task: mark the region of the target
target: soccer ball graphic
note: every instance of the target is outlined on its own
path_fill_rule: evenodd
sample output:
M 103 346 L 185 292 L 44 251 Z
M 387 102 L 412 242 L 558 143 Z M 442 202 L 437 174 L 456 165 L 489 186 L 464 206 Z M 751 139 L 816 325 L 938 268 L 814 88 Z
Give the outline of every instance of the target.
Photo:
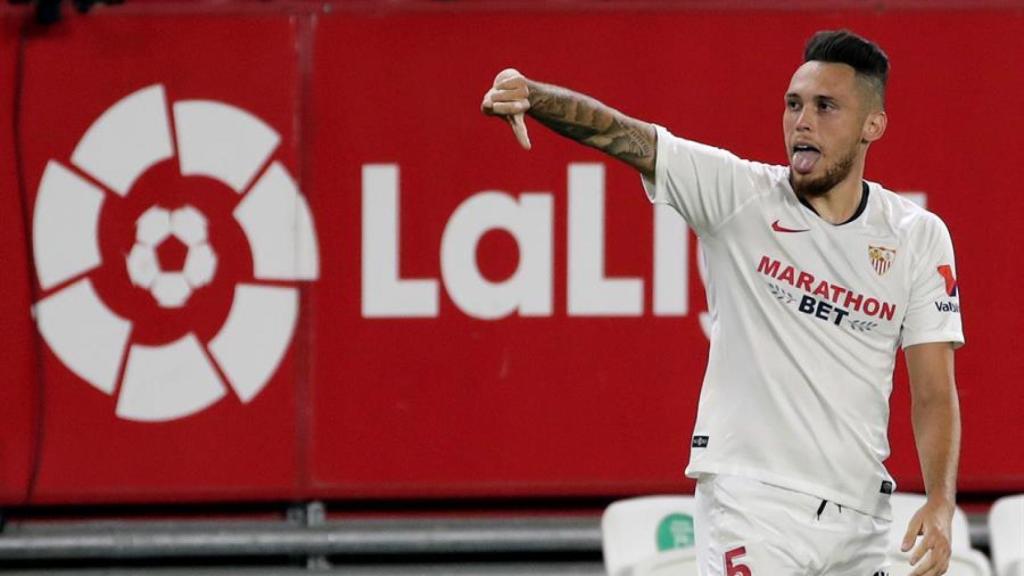
M 116 401 L 115 416 L 131 421 L 160 422 L 179 419 L 201 412 L 232 393 L 243 405 L 252 401 L 270 383 L 290 346 L 298 322 L 300 284 L 319 278 L 319 250 L 313 218 L 305 197 L 283 163 L 274 157 L 282 138 L 275 129 L 244 109 L 216 100 L 168 100 L 163 85 L 155 84 L 126 95 L 97 117 L 79 140 L 69 160 L 50 159 L 39 182 L 32 217 L 33 260 L 41 294 L 32 311 L 44 341 L 57 359 L 81 380 Z M 157 305 L 138 309 L 113 306 L 119 290 L 132 290 L 131 286 L 147 291 Z M 225 312 L 199 330 L 199 323 L 211 320 L 189 305 L 203 289 Z M 174 316 L 184 328 L 163 342 L 153 339 L 161 324 L 153 311 Z M 114 252 L 101 250 L 101 232 L 131 231 Z M 239 247 L 248 249 L 251 265 L 242 276 L 230 273 Z M 224 212 L 203 213 L 210 194 L 221 194 Z M 240 241 L 216 244 L 216 232 L 227 230 Z M 201 194 L 189 188 L 199 182 L 211 183 Z M 234 246 L 236 251 L 218 254 L 214 246 Z M 184 257 L 172 262 L 175 251 Z
M 210 283 L 216 271 L 217 257 L 207 240 L 207 221 L 201 212 L 192 206 L 187 205 L 172 211 L 156 206 L 149 209 L 136 221 L 136 241 L 126 260 L 128 274 L 133 284 L 149 290 L 159 306 L 166 308 L 178 308 L 184 305 L 194 290 Z M 184 244 L 187 250 L 183 268 L 179 270 L 163 270 L 157 254 L 157 248 L 172 237 Z

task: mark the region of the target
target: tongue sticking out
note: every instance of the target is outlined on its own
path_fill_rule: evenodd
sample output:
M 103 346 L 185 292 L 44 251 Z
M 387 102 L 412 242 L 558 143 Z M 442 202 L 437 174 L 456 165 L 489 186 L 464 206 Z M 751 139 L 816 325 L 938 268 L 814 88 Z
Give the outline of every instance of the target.
M 802 150 L 794 153 L 792 157 L 792 168 L 799 173 L 804 174 L 810 173 L 813 169 L 820 156 L 820 152 L 808 150 Z

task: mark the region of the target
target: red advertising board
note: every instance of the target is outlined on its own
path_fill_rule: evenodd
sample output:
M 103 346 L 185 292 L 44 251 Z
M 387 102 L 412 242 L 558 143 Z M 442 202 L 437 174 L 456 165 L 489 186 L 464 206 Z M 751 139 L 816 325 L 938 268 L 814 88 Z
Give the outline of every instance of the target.
M 258 279 L 258 260 L 245 245 L 253 219 L 237 217 L 244 204 L 252 212 L 256 190 L 278 170 L 298 172 L 297 91 L 299 84 L 296 20 L 285 16 L 107 16 L 72 19 L 25 42 L 19 143 L 33 226 L 35 311 L 42 354 L 37 367 L 44 384 L 43 433 L 33 496 L 35 502 L 282 498 L 294 495 L 299 466 L 296 400 L 303 363 L 295 358 L 301 347 L 287 347 L 270 382 L 255 382 L 238 367 L 238 327 L 256 332 L 266 328 L 246 318 L 245 301 L 270 302 L 268 310 L 280 313 L 277 300 L 252 297 L 265 285 L 277 286 L 298 300 L 291 282 Z
M 655 217 L 634 171 L 532 125 L 533 151 L 523 152 L 504 123 L 479 116 L 479 101 L 497 72 L 512 65 L 531 77 L 576 88 L 643 119 L 658 122 L 681 134 L 763 161 L 784 162 L 781 128 L 782 97 L 807 37 L 819 28 L 849 27 L 879 41 L 893 59 L 888 134 L 871 152 L 867 176 L 899 191 L 923 193 L 928 206 L 946 219 L 957 245 L 969 345 L 957 354 L 965 429 L 961 489 L 990 490 L 1012 486 L 1024 465 L 1024 452 L 1009 450 L 1022 430 L 1011 415 L 1024 410 L 1024 399 L 1012 384 L 1022 374 L 1011 331 L 1021 313 L 1003 295 L 1021 274 L 996 247 L 1014 245 L 1021 235 L 1003 207 L 1022 205 L 1013 183 L 1022 175 L 1012 157 L 1022 119 L 1012 113 L 993 118 L 992 97 L 1018 105 L 1024 98 L 1024 85 L 988 54 L 1019 54 L 1023 18 L 1006 12 L 768 12 L 576 11 L 535 13 L 396 14 L 383 19 L 343 14 L 320 21 L 316 42 L 312 189 L 334 204 L 328 215 L 336 244 L 325 250 L 324 275 L 311 291 L 314 311 L 312 477 L 320 494 L 389 495 L 599 494 L 687 489 L 682 473 L 707 350 L 700 315 L 705 308 L 693 237 L 687 249 L 661 252 L 686 270 L 683 281 L 667 280 L 674 268 L 657 260 Z M 901 373 L 893 400 L 891 468 L 905 489 L 922 488 L 909 422 L 908 386 Z M 515 285 L 536 297 L 512 312 L 499 291 L 454 268 L 472 266 L 474 255 L 483 279 Z M 505 211 L 521 215 L 504 219 L 506 229 L 521 230 L 521 252 L 508 232 L 479 232 L 462 220 L 469 212 L 494 224 Z M 597 303 L 574 300 L 573 283 L 593 289 Z M 604 274 L 580 272 L 591 265 Z
M 530 123 L 533 151 L 521 151 L 506 124 L 480 115 L 479 102 L 498 71 L 512 65 L 533 78 L 569 86 L 683 135 L 765 162 L 785 162 L 781 133 L 782 97 L 807 37 L 817 29 L 847 27 L 878 41 L 892 58 L 888 133 L 871 151 L 867 177 L 921 200 L 946 220 L 955 241 L 968 345 L 956 354 L 964 428 L 960 489 L 968 492 L 1024 491 L 1024 453 L 1016 448 L 1024 399 L 1015 386 L 1024 371 L 1012 331 L 1024 318 L 1011 293 L 1022 278 L 1011 251 L 1024 237 L 1012 218 L 1024 203 L 1014 186 L 1024 178 L 1016 138 L 1023 128 L 1024 80 L 1006 73 L 1005 63 L 1024 56 L 1024 15 L 1010 10 L 773 11 L 587 10 L 583 4 L 524 12 L 476 6 L 463 10 L 336 9 L 189 3 L 174 11 L 151 5 L 75 18 L 21 40 L 13 17 L 0 42 L 7 82 L 0 84 L 0 135 L 0 190 L 10 211 L 0 249 L 5 267 L 1 369 L 11 378 L 0 431 L 0 503 L 155 502 L 213 500 L 598 496 L 691 489 L 682 475 L 708 347 L 699 244 L 674 213 L 649 205 L 634 171 Z M 910 424 L 908 387 L 900 365 L 892 400 L 890 468 L 904 490 L 922 488 Z
M 38 349 L 30 314 L 31 304 L 29 271 L 31 267 L 28 246 L 28 211 L 20 187 L 15 146 L 16 115 L 9 112 L 17 111 L 17 80 L 20 72 L 18 50 L 20 18 L 0 17 L 0 92 L 0 110 L 9 111 L 0 115 L 0 180 L 5 214 L 0 232 L 0 261 L 6 269 L 0 308 L 0 348 L 4 351 L 0 365 L 4 378 L 4 401 L 0 403 L 0 420 L 3 424 L 0 434 L 0 502 L 17 502 L 27 498 L 34 467 L 34 457 L 37 452 L 41 421 L 39 417 L 41 380 L 38 374 L 36 360 Z

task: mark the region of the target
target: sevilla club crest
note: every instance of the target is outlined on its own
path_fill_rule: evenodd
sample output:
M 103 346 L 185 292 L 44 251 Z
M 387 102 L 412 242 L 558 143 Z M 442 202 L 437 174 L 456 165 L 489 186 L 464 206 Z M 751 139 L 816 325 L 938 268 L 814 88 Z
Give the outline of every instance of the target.
M 869 246 L 868 251 L 869 258 L 876 273 L 883 276 L 890 268 L 895 258 L 896 250 L 888 248 L 876 246 Z

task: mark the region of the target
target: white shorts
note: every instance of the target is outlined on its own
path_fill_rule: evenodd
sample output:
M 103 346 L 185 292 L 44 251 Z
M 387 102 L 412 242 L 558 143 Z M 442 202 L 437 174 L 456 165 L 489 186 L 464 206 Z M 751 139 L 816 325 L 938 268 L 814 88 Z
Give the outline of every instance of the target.
M 737 476 L 703 475 L 698 481 L 696 495 L 695 537 L 701 576 L 872 576 L 888 574 L 887 551 L 889 522 L 813 496 Z

